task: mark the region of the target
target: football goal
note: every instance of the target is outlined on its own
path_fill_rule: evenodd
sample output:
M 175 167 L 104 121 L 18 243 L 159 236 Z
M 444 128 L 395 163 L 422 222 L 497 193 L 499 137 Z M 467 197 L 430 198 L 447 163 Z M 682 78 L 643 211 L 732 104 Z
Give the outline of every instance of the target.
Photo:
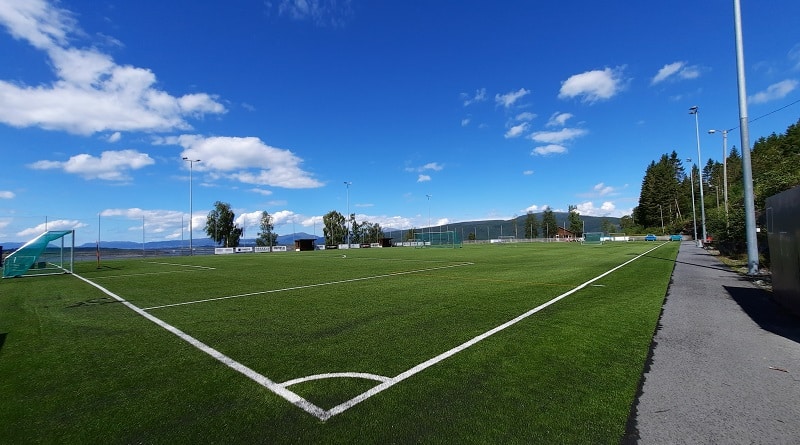
M 625 241 L 623 242 L 631 241 L 630 237 L 628 236 L 624 233 L 609 233 L 609 237 L 610 241 Z
M 454 231 L 444 231 L 440 232 L 414 232 L 414 247 L 447 247 L 449 248 L 462 247 L 462 243 L 458 234 Z
M 591 245 L 602 245 L 604 238 L 604 232 L 588 232 L 584 234 L 583 239 L 580 244 Z
M 8 278 L 24 276 L 35 276 L 68 273 L 73 273 L 74 255 L 74 230 L 67 230 L 63 231 L 48 231 L 37 237 L 16 250 L 6 257 L 3 263 L 3 278 Z M 70 244 L 65 246 L 65 239 L 63 238 L 70 234 Z

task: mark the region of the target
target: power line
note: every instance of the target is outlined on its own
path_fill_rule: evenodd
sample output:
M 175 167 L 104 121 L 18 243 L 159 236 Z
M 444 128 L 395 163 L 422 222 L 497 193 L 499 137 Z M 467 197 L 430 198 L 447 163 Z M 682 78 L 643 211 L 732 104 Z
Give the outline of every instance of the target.
M 748 121 L 748 123 L 751 123 L 773 114 L 789 107 L 798 103 L 800 103 L 800 99 L 797 100 L 782 107 L 767 113 L 756 118 L 754 118 Z M 727 130 L 729 132 L 738 128 L 740 128 L 740 124 L 736 126 Z

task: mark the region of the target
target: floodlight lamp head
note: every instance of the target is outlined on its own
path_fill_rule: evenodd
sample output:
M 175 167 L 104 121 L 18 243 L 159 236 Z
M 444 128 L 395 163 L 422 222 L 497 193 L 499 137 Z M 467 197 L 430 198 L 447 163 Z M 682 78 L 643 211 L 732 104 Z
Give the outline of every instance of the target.
M 698 110 L 698 107 L 696 106 L 691 106 L 689 110 L 689 114 L 697 114 Z
M 712 134 L 716 133 L 716 130 L 712 129 L 710 129 L 709 131 L 708 129 L 708 134 Z

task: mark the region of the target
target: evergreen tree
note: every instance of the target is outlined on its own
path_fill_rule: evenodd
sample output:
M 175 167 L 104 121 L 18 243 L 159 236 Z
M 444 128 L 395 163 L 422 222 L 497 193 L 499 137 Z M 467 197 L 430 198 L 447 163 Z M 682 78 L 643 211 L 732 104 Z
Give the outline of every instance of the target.
M 583 236 L 583 223 L 577 210 L 577 206 L 569 205 L 569 215 L 568 213 L 569 231 L 578 236 Z
M 557 231 L 558 226 L 554 212 L 547 206 L 542 213 L 542 222 L 541 226 L 543 235 L 548 238 L 553 238 L 557 236 L 558 230 Z
M 525 238 L 531 239 L 538 238 L 539 234 L 539 223 L 536 215 L 532 212 L 528 211 L 526 216 L 525 223 Z

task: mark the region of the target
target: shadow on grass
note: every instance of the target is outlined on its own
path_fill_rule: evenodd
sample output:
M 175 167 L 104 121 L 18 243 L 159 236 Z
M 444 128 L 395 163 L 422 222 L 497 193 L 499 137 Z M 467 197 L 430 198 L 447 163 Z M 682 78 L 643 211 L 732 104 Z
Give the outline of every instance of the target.
M 7 334 L 8 333 L 0 333 L 0 351 L 2 351 L 2 348 L 4 344 Z
M 800 319 L 770 299 L 768 292 L 760 288 L 723 286 L 732 298 L 752 320 L 765 330 L 793 341 L 800 343 Z

